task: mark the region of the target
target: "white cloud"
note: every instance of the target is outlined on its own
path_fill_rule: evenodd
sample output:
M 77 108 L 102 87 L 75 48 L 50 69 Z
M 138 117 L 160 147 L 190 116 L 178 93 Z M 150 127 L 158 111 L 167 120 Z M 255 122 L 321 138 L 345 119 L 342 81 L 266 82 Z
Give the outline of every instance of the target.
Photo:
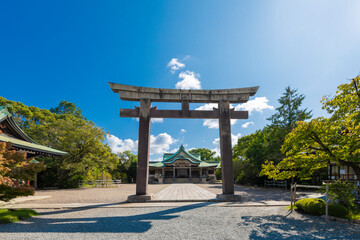
M 149 161 L 159 162 L 163 160 L 163 158 L 161 157 L 153 159 L 152 159 Z
M 164 123 L 163 118 L 151 118 L 151 123 L 163 123 L 163 121 Z M 132 118 L 132 119 L 137 121 L 138 122 L 139 122 L 139 118 Z
M 181 133 L 185 133 L 188 132 L 184 129 L 181 129 L 180 131 Z
M 203 121 L 203 126 L 205 126 L 212 129 L 218 129 L 219 127 L 219 123 L 217 119 L 207 119 Z
M 219 120 L 215 119 L 206 119 L 205 121 L 204 119 L 203 126 L 209 127 L 207 128 L 218 129 L 219 127 Z M 239 120 L 235 119 L 231 119 L 230 121 L 231 125 L 233 125 Z
M 156 136 L 151 135 L 150 138 L 150 155 L 157 154 L 162 154 L 170 149 L 170 145 L 174 143 L 176 143 L 177 140 L 171 137 L 169 134 L 165 133 L 162 133 Z
M 131 139 L 127 139 L 123 140 L 113 135 L 109 134 L 107 134 L 105 139 L 105 143 L 111 148 L 113 153 L 123 152 L 126 151 L 130 151 L 134 153 L 137 153 L 138 144 L 138 140 L 135 141 Z M 160 133 L 159 135 L 155 136 L 154 135 L 150 135 L 150 155 L 157 154 L 162 154 L 170 149 L 170 145 L 176 143 L 177 141 L 176 139 L 172 138 L 169 134 L 165 133 Z
M 215 157 L 216 156 L 220 156 L 220 138 L 217 138 L 213 140 L 213 145 L 216 147 L 213 149 L 210 150 L 217 152 L 216 153 Z M 232 147 L 237 144 L 238 139 L 241 137 L 241 133 L 239 133 L 236 135 L 231 134 Z
M 167 67 L 170 67 L 171 68 L 171 72 L 174 73 L 175 73 L 175 71 L 185 67 L 185 64 L 180 62 L 177 58 L 172 58 L 168 64 L 167 63 Z
M 163 118 L 151 118 L 151 123 L 163 123 Z
M 205 126 L 209 128 L 213 128 L 215 129 L 219 128 L 219 124 L 217 119 L 207 119 L 203 121 L 203 126 Z M 210 104 L 205 104 L 195 109 L 195 110 L 204 111 L 209 111 L 214 109 L 212 108 L 217 108 L 218 106 L 218 104 L 216 103 L 208 103 Z
M 247 103 L 239 104 L 235 106 L 235 110 L 237 111 L 242 110 L 248 110 L 250 115 L 253 111 L 261 112 L 266 109 L 274 110 L 274 107 L 268 104 L 269 100 L 265 97 L 257 97 L 253 100 L 249 100 Z M 204 120 L 203 125 L 209 128 L 217 129 L 219 128 L 219 124 L 217 119 L 206 119 L 208 120 Z M 214 103 L 208 103 L 210 104 L 205 104 L 195 109 L 196 110 L 202 110 L 204 111 L 209 110 L 213 110 L 213 108 L 218 108 L 218 104 Z M 254 125 L 254 122 L 248 122 L 244 124 L 243 123 L 242 127 L 245 128 L 249 127 L 249 125 Z M 231 119 L 231 125 L 234 125 L 238 120 L 236 119 Z M 230 104 L 230 108 L 234 108 L 234 106 Z
M 218 108 L 218 104 L 216 103 L 207 103 L 209 104 L 205 104 L 195 109 L 196 110 L 206 111 L 213 110 L 213 108 Z
M 113 135 L 109 134 L 107 134 L 105 139 L 105 143 L 111 148 L 113 153 L 123 152 L 126 151 L 137 152 L 138 141 L 137 140 L 135 141 L 131 139 L 127 139 L 123 140 Z
M 270 105 L 268 105 L 269 100 L 265 97 L 257 97 L 253 100 L 249 100 L 248 102 L 242 104 L 238 104 L 235 108 L 235 110 L 248 110 L 250 115 L 253 111 L 261 112 L 266 109 L 273 110 L 274 110 L 274 107 Z
M 254 122 L 250 121 L 251 122 L 247 122 L 244 124 L 242 124 L 243 129 L 244 128 L 248 128 L 250 125 L 254 125 Z
M 176 83 L 175 87 L 178 89 L 201 89 L 201 84 L 199 80 L 200 76 L 200 75 L 194 72 L 187 70 L 183 72 L 182 71 L 179 75 L 179 78 L 182 79 L 182 80 Z

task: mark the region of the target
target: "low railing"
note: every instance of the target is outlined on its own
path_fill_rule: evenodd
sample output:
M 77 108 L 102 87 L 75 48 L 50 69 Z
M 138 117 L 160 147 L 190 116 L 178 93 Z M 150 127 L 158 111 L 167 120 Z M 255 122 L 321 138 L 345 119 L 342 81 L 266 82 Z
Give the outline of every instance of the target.
M 333 173 L 329 176 L 329 180 L 336 180 L 338 179 L 350 181 L 357 181 L 357 177 L 356 174 L 343 174 Z
M 82 187 L 119 187 L 121 184 L 121 180 L 92 180 L 90 181 L 79 181 L 79 186 Z
M 285 187 L 283 188 L 287 189 L 287 182 L 286 180 L 282 181 L 270 180 L 265 180 L 264 183 L 264 187 Z

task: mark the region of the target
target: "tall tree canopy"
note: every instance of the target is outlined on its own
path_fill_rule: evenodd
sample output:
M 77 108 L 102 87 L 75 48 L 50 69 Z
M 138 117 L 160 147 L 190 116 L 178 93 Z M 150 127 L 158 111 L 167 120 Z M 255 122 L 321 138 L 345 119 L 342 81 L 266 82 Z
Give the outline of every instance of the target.
M 60 158 L 43 157 L 42 159 L 46 161 L 47 170 L 39 175 L 39 185 L 46 183 L 54 186 L 65 187 L 76 187 L 79 180 L 93 179 L 99 171 L 109 172 L 117 166 L 118 158 L 104 142 L 103 144 L 105 132 L 100 128 L 96 127 L 94 123 L 85 119 L 81 114 L 81 110 L 75 106 L 75 104 L 64 101 L 60 102 L 59 106 L 54 108 L 50 111 L 45 109 L 40 109 L 36 107 L 29 107 L 21 103 L 10 101 L 0 97 L 0 105 L 10 105 L 9 110 L 13 115 L 25 132 L 33 139 L 39 143 L 57 149 L 68 152 L 67 156 Z
M 281 105 L 276 109 L 276 113 L 267 119 L 272 122 L 272 125 L 278 126 L 285 130 L 289 132 L 294 128 L 297 121 L 301 121 L 312 118 L 311 112 L 306 109 L 300 109 L 302 103 L 305 97 L 303 94 L 298 94 L 296 89 L 292 89 L 288 86 L 283 94 L 278 101 Z
M 283 179 L 296 176 L 303 179 L 307 179 L 318 169 L 325 168 L 331 162 L 340 165 L 349 166 L 353 168 L 358 179 L 360 179 L 360 128 L 359 124 L 360 118 L 359 110 L 360 106 L 360 93 L 359 91 L 360 77 L 359 75 L 348 83 L 340 85 L 335 95 L 330 98 L 324 97 L 322 101 L 323 107 L 332 116 L 328 118 L 321 117 L 314 119 L 309 122 L 301 121 L 298 122 L 295 129 L 286 137 L 285 142 L 282 148 L 282 152 L 286 154 L 286 158 L 277 165 L 270 161 L 263 166 L 262 174 L 275 179 Z
M 81 109 L 77 107 L 76 106 L 74 103 L 69 102 L 65 101 L 61 101 L 57 107 L 53 108 L 50 109 L 50 112 L 55 113 L 62 115 L 63 114 L 67 114 L 72 115 L 79 118 L 84 118 L 82 115 Z
M 219 160 L 219 157 L 215 157 L 216 152 L 206 148 L 199 148 L 195 149 L 192 149 L 188 152 L 192 154 L 195 153 L 200 153 L 201 159 L 203 161 L 215 161 Z
M 263 182 L 264 178 L 259 176 L 262 169 L 262 164 L 264 164 L 266 160 L 276 163 L 280 162 L 286 157 L 281 151 L 281 146 L 283 145 L 285 137 L 295 126 L 296 121 L 305 120 L 311 118 L 311 111 L 301 108 L 302 103 L 305 98 L 303 94 L 298 94 L 296 89 L 292 89 L 287 87 L 284 93 L 278 100 L 280 106 L 276 108 L 276 112 L 268 119 L 272 123 L 254 133 L 238 139 L 238 143 L 233 147 L 234 170 L 234 174 L 239 183 L 255 183 L 259 184 Z
M 126 152 L 121 152 L 117 154 L 119 158 L 119 161 L 115 169 L 111 172 L 112 176 L 116 178 L 117 179 L 121 179 L 123 183 L 127 183 L 126 182 L 130 183 L 136 180 L 137 160 L 137 155 L 133 154 L 129 151 L 124 151 Z

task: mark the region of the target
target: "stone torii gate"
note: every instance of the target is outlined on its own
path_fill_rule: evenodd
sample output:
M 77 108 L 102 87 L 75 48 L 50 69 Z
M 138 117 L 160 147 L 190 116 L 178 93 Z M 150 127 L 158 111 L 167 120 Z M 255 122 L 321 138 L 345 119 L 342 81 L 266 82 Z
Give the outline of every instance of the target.
M 248 101 L 250 96 L 254 96 L 259 87 L 240 88 L 232 89 L 199 90 L 166 89 L 142 87 L 112 83 L 109 84 L 114 93 L 118 93 L 121 100 L 132 101 L 139 101 L 141 106 L 134 109 L 120 109 L 120 117 L 124 117 L 139 118 L 138 158 L 138 163 L 136 181 L 136 195 L 130 196 L 128 201 L 146 201 L 151 199 L 151 195 L 148 195 L 149 154 L 150 134 L 150 123 L 151 118 L 181 118 L 204 119 L 219 119 L 222 180 L 222 195 L 218 195 L 218 198 L 222 198 L 226 200 L 236 200 L 241 197 L 234 195 L 233 165 L 232 158 L 231 129 L 230 119 L 248 119 L 248 111 L 236 111 L 230 108 L 230 103 L 244 103 Z M 157 107 L 151 107 L 152 102 L 180 102 L 182 107 L 181 110 L 158 110 Z M 218 107 L 210 111 L 190 110 L 189 103 L 217 103 Z

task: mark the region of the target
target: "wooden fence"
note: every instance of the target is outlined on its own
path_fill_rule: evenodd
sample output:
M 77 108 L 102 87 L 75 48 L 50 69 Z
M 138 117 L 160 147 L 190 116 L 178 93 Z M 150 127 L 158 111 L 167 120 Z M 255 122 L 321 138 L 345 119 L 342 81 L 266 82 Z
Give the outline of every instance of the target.
M 264 187 L 285 187 L 283 188 L 287 189 L 287 182 L 286 180 L 282 181 L 269 180 L 265 180 L 264 185 Z
M 82 187 L 119 187 L 121 184 L 121 180 L 93 180 L 91 181 L 79 181 L 79 186 Z

